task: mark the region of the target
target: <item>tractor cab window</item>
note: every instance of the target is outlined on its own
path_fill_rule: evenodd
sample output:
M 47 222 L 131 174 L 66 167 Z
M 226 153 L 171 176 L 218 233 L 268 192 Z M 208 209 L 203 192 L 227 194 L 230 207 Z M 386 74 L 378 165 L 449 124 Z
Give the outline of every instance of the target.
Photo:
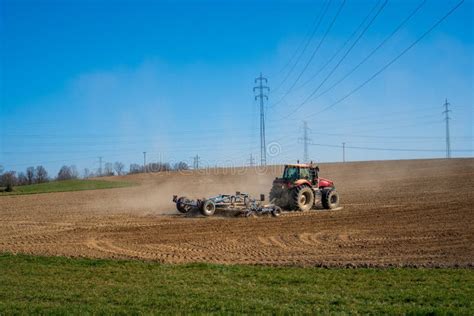
M 302 179 L 306 179 L 312 181 L 312 179 L 310 175 L 310 172 L 308 168 L 301 168 L 300 171 L 300 178 Z
M 297 167 L 287 166 L 284 171 L 283 178 L 286 179 L 291 180 L 295 180 L 299 179 L 299 168 Z
M 318 177 L 319 177 L 318 173 L 319 169 L 317 166 L 316 168 L 312 168 L 309 170 L 310 174 L 310 181 L 314 184 L 316 184 L 318 181 Z

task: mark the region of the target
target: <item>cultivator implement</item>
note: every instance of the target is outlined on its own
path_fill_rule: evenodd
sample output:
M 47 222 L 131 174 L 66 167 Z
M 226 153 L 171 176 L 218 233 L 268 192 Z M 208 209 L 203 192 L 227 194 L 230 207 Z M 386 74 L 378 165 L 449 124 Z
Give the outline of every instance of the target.
M 216 210 L 225 211 L 233 211 L 243 216 L 270 214 L 274 216 L 280 216 L 281 210 L 278 206 L 272 205 L 261 205 L 265 198 L 263 194 L 260 197 L 260 201 L 258 201 L 246 193 L 236 192 L 236 195 L 226 194 L 221 194 L 213 197 L 200 199 L 190 199 L 184 196 L 180 197 L 176 195 L 173 196 L 173 202 L 176 203 L 176 207 L 179 212 L 185 214 L 195 210 L 199 211 L 203 216 L 212 216 Z

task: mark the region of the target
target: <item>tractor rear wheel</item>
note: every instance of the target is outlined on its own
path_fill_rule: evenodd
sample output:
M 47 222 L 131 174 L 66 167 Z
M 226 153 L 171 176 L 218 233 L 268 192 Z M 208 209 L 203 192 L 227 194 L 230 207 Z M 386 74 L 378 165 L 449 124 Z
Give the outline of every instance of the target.
M 289 207 L 289 202 L 287 196 L 288 196 L 287 191 L 275 185 L 274 185 L 271 190 L 269 194 L 269 199 L 270 203 L 274 204 L 280 207 L 285 209 Z
M 307 186 L 296 187 L 294 194 L 292 204 L 292 208 L 295 209 L 302 211 L 306 211 L 310 210 L 313 206 L 314 202 L 314 193 L 312 188 Z
M 334 189 L 326 189 L 328 190 L 323 190 L 322 195 L 322 199 L 321 199 L 323 207 L 326 209 L 334 209 L 338 207 L 339 205 L 339 197 L 338 192 Z
M 211 200 L 205 200 L 203 204 L 201 210 L 201 214 L 205 216 L 211 216 L 214 214 L 216 207 L 215 203 Z

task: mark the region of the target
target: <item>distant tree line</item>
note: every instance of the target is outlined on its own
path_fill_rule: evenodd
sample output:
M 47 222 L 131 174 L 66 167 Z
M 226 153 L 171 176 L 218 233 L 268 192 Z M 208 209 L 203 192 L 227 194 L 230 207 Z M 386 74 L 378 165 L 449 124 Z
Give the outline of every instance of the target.
M 175 163 L 173 166 L 169 163 L 150 163 L 144 166 L 145 165 L 140 165 L 135 163 L 130 165 L 129 170 L 129 174 L 133 174 L 149 172 L 153 173 L 156 172 L 164 172 L 174 170 L 186 170 L 190 169 L 186 162 L 180 161 L 182 162 Z
M 4 171 L 4 167 L 0 166 L 0 187 L 4 187 L 7 192 L 12 191 L 14 186 L 23 185 L 42 183 L 50 181 L 48 173 L 44 167 L 40 165 L 36 167 L 30 167 L 26 168 L 25 172 L 8 171 Z
M 43 166 L 29 167 L 23 172 L 7 171 L 0 164 L 0 188 L 8 192 L 12 191 L 14 186 L 29 185 L 43 183 L 53 180 L 59 181 L 76 179 L 81 178 L 76 166 L 72 165 L 71 166 L 63 165 L 55 178 L 51 179 Z M 172 165 L 169 163 L 149 163 L 146 166 L 134 163 L 130 165 L 128 174 L 133 174 L 149 172 L 164 172 L 174 170 L 188 170 L 190 166 L 185 162 L 181 161 Z M 118 161 L 114 163 L 106 162 L 103 169 L 96 172 L 94 172 L 87 168 L 84 169 L 83 174 L 83 179 L 105 176 L 125 175 L 126 173 L 124 164 Z
M 56 178 L 56 180 L 61 181 L 65 180 L 78 179 L 79 177 L 79 173 L 77 170 L 76 166 L 72 165 L 73 166 L 67 166 L 65 165 L 61 167 Z

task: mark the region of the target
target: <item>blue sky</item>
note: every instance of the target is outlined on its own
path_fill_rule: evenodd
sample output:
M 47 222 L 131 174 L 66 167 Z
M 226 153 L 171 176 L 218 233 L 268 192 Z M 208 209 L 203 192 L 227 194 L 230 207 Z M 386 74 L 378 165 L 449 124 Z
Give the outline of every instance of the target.
M 347 143 L 347 160 L 402 159 L 444 156 L 444 129 L 442 104 L 447 97 L 453 110 L 451 123 L 452 145 L 454 156 L 472 156 L 473 134 L 474 68 L 473 1 L 466 1 L 451 15 L 392 65 L 358 91 L 328 110 L 318 113 L 339 99 L 370 77 L 406 48 L 459 2 L 427 0 L 412 18 L 368 60 L 342 82 L 316 100 L 301 104 L 324 80 L 353 42 L 349 42 L 323 71 L 317 72 L 333 56 L 371 11 L 374 21 L 318 91 L 323 91 L 344 76 L 386 38 L 422 1 L 330 1 L 324 14 L 326 1 L 49 1 L 0 0 L 0 164 L 7 169 L 22 170 L 31 165 L 43 164 L 54 175 L 63 163 L 93 170 L 98 167 L 98 157 L 103 156 L 103 161 L 143 162 L 143 150 L 148 152 L 148 161 L 186 161 L 192 165 L 192 156 L 199 154 L 204 165 L 245 165 L 250 155 L 259 156 L 258 106 L 253 95 L 254 78 L 261 72 L 268 78 L 271 90 L 266 108 L 267 122 L 267 144 L 279 153 L 269 155 L 268 162 L 282 162 L 303 159 L 302 122 L 308 120 L 312 142 L 326 146 L 310 145 L 310 158 L 320 161 L 341 161 L 341 142 Z M 321 23 L 304 52 L 302 48 L 321 13 Z M 298 63 L 285 67 L 295 52 L 301 55 Z M 321 42 L 333 18 L 335 23 Z M 310 64 L 308 59 L 321 43 Z

